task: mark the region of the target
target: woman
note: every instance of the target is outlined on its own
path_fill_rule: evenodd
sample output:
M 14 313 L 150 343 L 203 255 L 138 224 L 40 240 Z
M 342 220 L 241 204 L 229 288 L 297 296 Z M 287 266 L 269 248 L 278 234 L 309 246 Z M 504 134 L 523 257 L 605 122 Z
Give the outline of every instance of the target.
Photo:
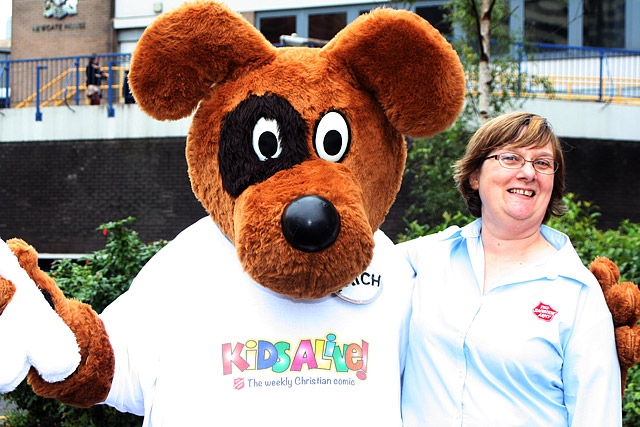
M 534 114 L 516 112 L 493 119 L 479 129 L 469 142 L 464 158 L 455 163 L 455 179 L 470 211 L 478 219 L 463 228 L 452 227 L 443 232 L 398 245 L 417 275 L 403 392 L 404 426 L 617 426 L 621 425 L 620 376 L 611 317 L 598 283 L 582 263 L 567 236 L 541 224 L 552 215 L 563 215 L 564 163 L 560 142 L 545 119 Z
M 86 68 L 86 73 L 87 97 L 91 99 L 91 105 L 99 105 L 100 103 L 101 93 L 100 88 L 102 79 L 105 79 L 106 77 L 101 68 L 99 64 L 99 59 L 97 56 L 93 56 L 90 61 Z

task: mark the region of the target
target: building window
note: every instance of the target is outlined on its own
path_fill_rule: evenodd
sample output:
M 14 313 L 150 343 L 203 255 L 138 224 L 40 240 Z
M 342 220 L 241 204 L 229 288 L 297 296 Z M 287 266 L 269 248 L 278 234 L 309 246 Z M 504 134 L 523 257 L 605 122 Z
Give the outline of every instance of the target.
M 444 36 L 449 37 L 453 35 L 453 28 L 450 22 L 447 21 L 444 14 L 441 6 L 425 6 L 423 7 L 416 7 L 415 13 L 421 17 L 426 20 Z
M 313 14 L 309 14 L 308 21 L 309 37 L 312 38 L 324 40 L 329 40 L 347 25 L 347 14 L 343 12 L 341 13 Z
M 568 45 L 568 13 L 567 2 L 562 0 L 525 0 L 524 27 L 524 37 L 528 42 L 564 45 Z
M 260 31 L 271 43 L 276 44 L 280 43 L 280 35 L 290 35 L 296 32 L 296 16 L 281 16 L 279 17 L 268 17 L 260 19 Z
M 262 33 L 271 43 L 280 44 L 280 35 L 290 35 L 295 32 L 299 37 L 323 40 L 330 40 L 341 30 L 360 15 L 368 12 L 375 8 L 388 6 L 378 1 L 374 3 L 363 3 L 352 6 L 341 6 L 322 8 L 309 8 L 301 7 L 297 9 L 257 12 L 255 16 L 256 25 Z M 428 21 L 445 36 L 453 36 L 453 26 L 445 20 L 442 5 L 447 4 L 447 0 L 428 0 L 402 3 L 402 7 L 412 10 Z
M 625 0 L 583 0 L 584 7 L 583 14 L 583 46 L 615 48 L 624 48 L 625 44 Z

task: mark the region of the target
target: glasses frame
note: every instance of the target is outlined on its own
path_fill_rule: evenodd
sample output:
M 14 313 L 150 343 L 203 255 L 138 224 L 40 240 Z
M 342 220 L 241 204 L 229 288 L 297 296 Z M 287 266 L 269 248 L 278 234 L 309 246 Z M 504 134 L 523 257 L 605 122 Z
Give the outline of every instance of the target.
M 544 157 L 528 160 L 524 158 L 524 157 L 516 153 L 499 153 L 501 154 L 496 154 L 485 157 L 484 160 L 491 159 L 496 159 L 503 168 L 515 170 L 517 169 L 521 169 L 527 162 L 532 164 L 532 166 L 536 172 L 546 175 L 554 175 L 559 168 L 559 164 L 553 159 L 551 159 L 553 163 L 553 169 L 551 172 L 538 170 L 535 162 L 541 159 L 548 159 Z M 505 165 L 503 162 L 502 156 L 513 156 L 518 157 L 522 159 L 521 165 L 514 167 Z

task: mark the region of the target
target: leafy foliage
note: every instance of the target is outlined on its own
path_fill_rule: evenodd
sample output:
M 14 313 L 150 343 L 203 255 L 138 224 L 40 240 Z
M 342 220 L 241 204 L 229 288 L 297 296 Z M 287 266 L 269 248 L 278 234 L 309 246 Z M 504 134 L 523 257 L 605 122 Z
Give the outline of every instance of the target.
M 123 292 L 129 288 L 130 283 L 147 261 L 168 242 L 162 240 L 146 244 L 141 242 L 137 233 L 126 226 L 136 220 L 133 216 L 119 221 L 103 224 L 97 229 L 107 236 L 105 248 L 95 252 L 89 258 L 79 259 L 80 263 L 69 259 L 64 259 L 55 263 L 50 274 L 55 279 L 57 284 L 65 294 L 88 304 L 99 313 L 111 302 Z
M 404 215 L 404 219 L 406 223 L 418 222 L 427 226 L 441 223 L 443 211 L 450 212 L 462 211 L 466 209 L 465 205 L 459 194 L 454 182 L 452 164 L 454 159 L 460 158 L 464 152 L 467 141 L 470 135 L 466 121 L 462 117 L 448 130 L 430 138 L 408 140 L 408 147 L 407 162 L 403 178 L 407 186 L 412 203 Z
M 447 212 L 442 213 L 442 222 L 432 228 L 429 224 L 422 225 L 415 221 L 410 222 L 404 232 L 399 235 L 397 241 L 397 243 L 411 240 L 423 236 L 445 230 L 447 228 L 451 226 L 457 226 L 461 227 L 473 221 L 475 219 L 471 216 L 465 215 L 459 211 L 452 215 Z
M 95 252 L 90 256 L 77 261 L 67 259 L 55 262 L 49 274 L 55 279 L 57 284 L 67 297 L 75 298 L 92 306 L 95 311 L 100 312 L 111 302 L 128 289 L 133 279 L 148 260 L 168 242 L 162 240 L 146 244 L 140 241 L 138 234 L 127 226 L 136 219 L 130 217 L 123 220 L 103 224 L 98 228 L 107 238 L 105 248 Z M 25 381 L 17 389 L 3 397 L 13 403 L 17 410 L 9 409 L 5 423 L 6 427 L 134 427 L 142 425 L 142 418 L 129 414 L 123 414 L 108 406 L 99 405 L 86 409 L 77 408 L 35 395 Z
M 559 218 L 552 217 L 547 224 L 569 236 L 583 262 L 587 265 L 597 256 L 606 256 L 615 262 L 619 267 L 622 281 L 630 281 L 640 285 L 640 254 L 637 249 L 640 244 L 640 224 L 625 220 L 620 223 L 617 229 L 601 230 L 597 228 L 597 220 L 600 215 L 599 208 L 590 202 L 581 201 L 573 194 L 569 193 L 563 199 L 568 209 L 567 214 Z
M 637 365 L 630 369 L 627 378 L 626 390 L 623 399 L 623 426 L 628 427 L 640 427 L 640 370 Z

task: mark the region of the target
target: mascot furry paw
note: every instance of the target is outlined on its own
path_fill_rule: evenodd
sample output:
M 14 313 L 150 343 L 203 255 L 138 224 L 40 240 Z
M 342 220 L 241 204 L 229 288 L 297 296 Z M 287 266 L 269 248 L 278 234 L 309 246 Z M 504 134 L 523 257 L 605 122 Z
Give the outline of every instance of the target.
M 29 369 L 32 365 L 46 381 L 53 383 L 63 380 L 75 370 L 80 361 L 79 348 L 73 333 L 55 313 L 47 303 L 46 292 L 40 293 L 29 274 L 33 269 L 33 264 L 37 265 L 37 257 L 32 257 L 19 251 L 17 257 L 6 243 L 0 239 L 0 334 L 3 343 L 11 342 L 11 346 L 3 345 L 0 351 L 0 392 L 5 393 L 14 390 L 26 376 Z
M 159 17 L 145 32 L 134 51 L 129 78 L 138 106 L 157 120 L 174 120 L 194 113 L 185 149 L 193 191 L 210 214 L 177 236 L 146 265 L 128 290 L 99 316 L 86 305 L 66 299 L 47 276 L 30 263 L 27 270 L 39 288 L 50 296 L 51 305 L 75 336 L 80 349 L 80 364 L 65 380 L 53 382 L 31 357 L 29 380 L 36 392 L 80 407 L 104 403 L 145 417 L 145 425 L 181 426 L 250 424 L 277 425 L 285 423 L 400 426 L 400 381 L 413 276 L 395 256 L 391 241 L 378 230 L 399 189 L 406 153 L 403 135 L 422 137 L 444 130 L 458 117 L 464 99 L 465 77 L 455 51 L 429 23 L 408 11 L 377 9 L 356 19 L 320 49 L 300 47 L 276 48 L 242 17 L 215 1 L 189 2 Z M 1 286 L 3 348 L 25 349 L 18 339 L 6 341 L 11 328 L 19 327 L 10 312 L 19 311 L 21 286 Z M 12 250 L 20 256 L 35 257 L 34 249 L 17 240 Z
M 600 284 L 613 319 L 619 361 L 621 369 L 622 390 L 624 394 L 628 370 L 640 361 L 640 326 L 638 322 L 640 318 L 640 290 L 636 284 L 629 282 L 619 282 L 620 274 L 617 264 L 605 257 L 598 257 L 588 266 Z

